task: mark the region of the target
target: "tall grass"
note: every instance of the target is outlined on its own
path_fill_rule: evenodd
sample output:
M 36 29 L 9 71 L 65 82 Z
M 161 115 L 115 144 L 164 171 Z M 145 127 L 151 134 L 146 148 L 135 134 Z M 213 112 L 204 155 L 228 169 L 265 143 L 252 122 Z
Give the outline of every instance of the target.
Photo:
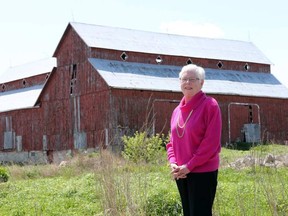
M 141 176 L 144 178 L 137 178 L 137 174 L 132 172 L 129 169 L 134 167 L 129 166 L 123 159 L 115 155 L 108 151 L 102 151 L 101 157 L 101 161 L 100 166 L 96 174 L 96 178 L 99 182 L 97 191 L 101 194 L 102 199 L 101 200 L 103 214 L 106 215 L 116 216 L 121 215 L 145 215 L 142 211 L 143 199 L 145 200 L 145 189 L 146 185 L 145 176 Z M 135 187 L 135 183 L 137 184 Z
M 34 166 L 22 166 L 12 165 L 7 167 L 10 177 L 8 182 L 0 183 L 0 216 L 27 215 L 96 215 L 111 216 L 134 215 L 138 216 L 151 215 L 181 215 L 181 207 L 179 195 L 174 181 L 169 177 L 169 169 L 164 161 L 166 156 L 162 155 L 161 163 L 134 163 L 105 150 L 92 154 L 79 154 L 69 160 L 65 166 L 61 167 L 55 164 Z M 287 167 L 277 167 L 272 165 L 268 167 L 259 164 L 267 154 L 282 155 L 288 155 L 288 147 L 277 145 L 266 145 L 254 147 L 248 151 L 240 151 L 223 148 L 221 155 L 221 166 L 219 173 L 218 186 L 213 211 L 214 216 L 240 216 L 244 215 L 275 216 L 281 216 L 288 215 L 288 176 Z M 247 166 L 239 168 L 231 166 L 237 160 L 248 156 L 256 158 L 257 163 L 253 163 Z
M 221 157 L 222 161 L 219 176 L 219 183 L 214 208 L 214 215 L 249 215 L 254 215 L 265 216 L 288 215 L 288 201 L 287 199 L 288 187 L 285 183 L 288 179 L 287 167 L 277 167 L 277 163 L 272 163 L 267 166 L 263 165 L 264 158 L 269 154 L 278 155 L 288 155 L 288 146 L 272 145 L 260 145 L 250 149 L 249 151 L 243 151 L 223 149 Z M 246 166 L 239 168 L 230 165 L 241 158 L 244 158 L 249 157 L 252 162 Z

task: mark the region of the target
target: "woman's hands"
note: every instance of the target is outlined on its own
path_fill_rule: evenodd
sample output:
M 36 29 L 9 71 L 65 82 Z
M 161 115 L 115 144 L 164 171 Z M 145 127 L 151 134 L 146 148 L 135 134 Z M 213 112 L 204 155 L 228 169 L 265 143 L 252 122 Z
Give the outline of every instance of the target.
M 176 164 L 170 164 L 171 172 L 173 178 L 178 180 L 179 179 L 188 177 L 186 175 L 190 172 L 188 168 L 187 169 L 186 165 L 183 165 L 179 166 Z

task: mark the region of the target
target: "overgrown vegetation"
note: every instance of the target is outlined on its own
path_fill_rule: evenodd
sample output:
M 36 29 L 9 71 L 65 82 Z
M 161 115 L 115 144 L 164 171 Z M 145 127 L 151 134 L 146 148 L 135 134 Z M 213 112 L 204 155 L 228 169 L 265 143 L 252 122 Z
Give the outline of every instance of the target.
M 123 138 L 125 145 L 123 156 L 116 155 L 106 150 L 91 154 L 80 154 L 74 157 L 63 166 L 59 166 L 55 164 L 34 166 L 30 165 L 24 166 L 12 165 L 0 168 L 0 179 L 4 175 L 10 177 L 0 183 L 0 216 L 27 215 L 87 215 L 136 216 L 181 215 L 181 205 L 179 195 L 175 183 L 170 177 L 163 145 L 163 136 L 148 137 L 146 133 L 135 133 L 134 137 L 127 137 Z M 263 158 L 268 154 L 281 155 L 288 155 L 288 146 L 271 144 L 269 145 L 259 145 L 245 151 L 223 148 L 221 154 L 221 168 L 219 172 L 219 182 L 213 211 L 215 216 L 259 215 L 264 216 L 288 215 L 288 184 L 288 174 L 286 166 L 278 167 L 272 165 L 268 167 L 253 164 L 240 169 L 229 166 L 238 159 L 248 156 Z M 143 146 L 137 149 L 138 144 Z
M 0 166 L 0 182 L 7 182 L 9 178 L 9 175 L 7 169 L 4 167 Z
M 139 134 L 138 130 L 134 135 L 134 136 L 129 137 L 124 135 L 122 139 L 124 143 L 124 149 L 122 153 L 123 157 L 128 160 L 135 163 L 141 163 L 141 162 L 157 164 L 160 163 L 163 158 L 162 156 L 165 154 L 165 150 L 163 142 L 167 139 L 164 135 L 149 136 L 146 132 L 140 132 Z

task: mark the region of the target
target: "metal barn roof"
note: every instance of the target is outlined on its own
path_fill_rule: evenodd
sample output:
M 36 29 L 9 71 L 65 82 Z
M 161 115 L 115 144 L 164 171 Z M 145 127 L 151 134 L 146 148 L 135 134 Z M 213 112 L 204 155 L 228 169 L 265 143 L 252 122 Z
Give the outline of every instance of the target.
M 46 73 L 51 72 L 54 66 L 55 68 L 56 64 L 56 59 L 54 58 L 47 58 L 49 59 L 44 59 L 30 63 L 29 63 L 22 65 L 9 68 L 9 69 L 0 76 L 0 83 L 6 83 L 12 81 L 30 77 Z
M 271 61 L 251 42 L 247 42 L 234 40 L 205 38 L 159 33 L 136 30 L 87 24 L 71 22 L 71 25 L 89 47 L 102 48 L 124 51 L 131 51 L 144 53 L 148 53 L 178 56 L 185 56 L 189 57 L 211 59 L 250 62 L 272 65 Z
M 30 108 L 34 107 L 37 100 L 42 90 L 44 85 L 38 85 L 36 86 L 30 87 L 14 90 L 9 91 L 0 93 L 0 112 L 13 110 L 20 109 Z
M 179 79 L 179 72 L 181 68 L 176 66 L 136 63 L 117 61 L 103 60 L 94 58 L 90 58 L 89 61 L 100 74 L 110 87 L 116 88 L 127 89 L 152 90 L 159 91 L 165 91 L 180 92 Z M 205 68 L 206 73 L 206 77 L 203 89 L 206 93 L 215 94 L 231 95 L 250 96 L 276 98 L 288 98 L 288 89 L 282 84 L 270 73 L 245 72 L 226 70 L 213 69 Z

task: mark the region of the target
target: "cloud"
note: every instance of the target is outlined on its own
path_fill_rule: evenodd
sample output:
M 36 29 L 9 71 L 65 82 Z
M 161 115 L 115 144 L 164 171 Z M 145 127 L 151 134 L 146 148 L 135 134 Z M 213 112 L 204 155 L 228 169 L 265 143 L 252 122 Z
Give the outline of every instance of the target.
M 224 34 L 224 32 L 217 26 L 213 24 L 209 23 L 195 23 L 187 21 L 174 21 L 172 22 L 162 23 L 160 27 L 161 31 L 171 34 L 177 34 L 191 36 L 203 37 L 216 38 L 223 38 Z

